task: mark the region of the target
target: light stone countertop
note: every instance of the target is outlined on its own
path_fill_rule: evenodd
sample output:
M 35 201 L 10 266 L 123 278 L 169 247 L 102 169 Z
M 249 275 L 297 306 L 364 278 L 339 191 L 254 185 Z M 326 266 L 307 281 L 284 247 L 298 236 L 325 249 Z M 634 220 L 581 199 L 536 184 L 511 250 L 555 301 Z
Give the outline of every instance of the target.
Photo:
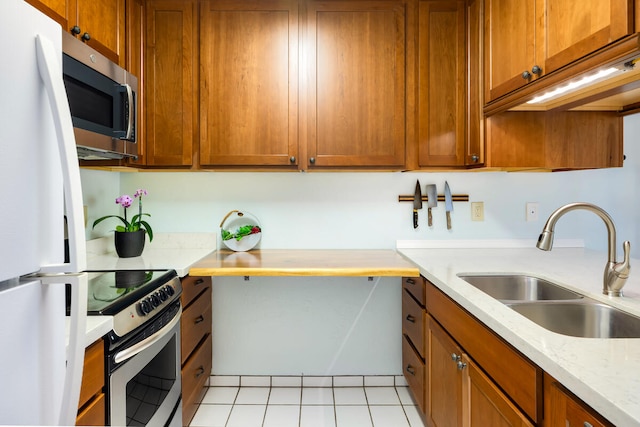
M 131 270 L 174 269 L 181 278 L 189 273 L 190 266 L 216 249 L 216 234 L 212 233 L 157 233 L 152 242 L 146 241 L 144 250 L 141 256 L 130 258 L 119 258 L 115 252 L 112 235 L 98 239 L 87 241 L 87 271 L 108 270 Z
M 474 249 L 454 248 L 448 243 L 442 248 L 418 248 L 398 242 L 398 251 L 419 267 L 420 273 L 450 297 L 614 424 L 621 426 L 640 426 L 640 339 L 597 339 L 570 337 L 551 332 L 539 326 L 456 276 L 459 273 L 523 273 L 545 278 L 592 298 L 599 300 L 640 316 L 640 272 L 634 270 L 634 266 L 640 265 L 640 259 L 631 259 L 631 275 L 623 289 L 625 297 L 613 298 L 602 294 L 602 281 L 607 254 L 580 248 L 555 248 L 548 253 L 535 248 L 535 241 L 526 247 L 484 248 L 479 245 Z M 462 242 L 460 247 L 469 246 Z M 432 242 L 428 246 L 438 246 Z

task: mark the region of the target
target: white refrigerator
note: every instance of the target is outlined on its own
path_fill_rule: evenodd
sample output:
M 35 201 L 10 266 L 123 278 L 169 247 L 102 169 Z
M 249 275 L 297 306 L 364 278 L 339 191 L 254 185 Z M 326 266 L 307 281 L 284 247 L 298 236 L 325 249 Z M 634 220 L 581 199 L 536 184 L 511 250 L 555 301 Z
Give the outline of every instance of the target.
M 80 175 L 70 113 L 62 78 L 61 26 L 21 0 L 1 0 L 0 5 L 0 44 L 2 48 L 0 74 L 3 90 L 0 99 L 0 262 L 0 425 L 74 425 L 77 411 L 85 343 L 87 288 L 85 242 Z M 68 226 L 70 262 L 64 263 L 64 218 L 66 214 Z M 65 286 L 71 284 L 71 316 L 66 317 Z

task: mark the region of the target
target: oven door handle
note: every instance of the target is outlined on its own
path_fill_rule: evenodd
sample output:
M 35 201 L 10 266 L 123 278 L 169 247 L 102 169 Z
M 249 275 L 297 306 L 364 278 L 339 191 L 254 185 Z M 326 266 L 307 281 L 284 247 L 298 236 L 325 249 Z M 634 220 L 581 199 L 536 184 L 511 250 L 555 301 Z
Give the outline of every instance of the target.
M 115 363 L 120 363 L 134 356 L 150 347 L 163 338 L 180 320 L 181 314 L 181 309 L 170 322 L 157 332 L 140 342 L 117 353 L 114 358 Z

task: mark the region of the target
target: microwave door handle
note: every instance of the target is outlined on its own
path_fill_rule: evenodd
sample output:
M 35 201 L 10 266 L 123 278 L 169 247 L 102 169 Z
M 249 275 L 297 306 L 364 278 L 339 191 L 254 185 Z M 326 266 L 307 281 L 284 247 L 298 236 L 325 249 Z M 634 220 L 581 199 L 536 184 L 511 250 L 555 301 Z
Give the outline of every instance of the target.
M 65 208 L 68 221 L 69 245 L 69 263 L 53 264 L 42 266 L 40 272 L 45 273 L 56 273 L 81 272 L 86 270 L 86 247 L 83 212 L 83 201 L 79 165 L 71 115 L 63 80 L 60 58 L 56 53 L 53 43 L 45 37 L 37 34 L 36 41 L 36 50 L 39 73 L 44 84 L 52 113 L 57 140 L 64 185 L 64 192 Z
M 127 129 L 125 137 L 126 140 L 130 140 L 132 136 L 133 130 L 133 126 L 135 118 L 135 112 L 133 96 L 133 92 L 131 86 L 128 84 L 124 84 L 127 94 L 128 100 L 128 118 Z

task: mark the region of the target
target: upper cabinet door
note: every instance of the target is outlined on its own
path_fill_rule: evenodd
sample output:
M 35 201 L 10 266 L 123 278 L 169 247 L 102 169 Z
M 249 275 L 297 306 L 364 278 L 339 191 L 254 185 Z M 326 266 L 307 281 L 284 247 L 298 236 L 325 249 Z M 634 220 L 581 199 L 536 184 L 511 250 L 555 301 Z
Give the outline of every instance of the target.
M 404 1 L 310 1 L 307 5 L 307 18 L 303 29 L 304 41 L 301 70 L 305 111 L 303 140 L 307 151 L 306 159 L 309 168 L 320 167 L 370 167 L 403 168 L 405 163 L 405 44 L 406 12 Z
M 65 31 L 71 32 L 79 39 L 86 43 L 114 62 L 124 68 L 125 64 L 125 0 L 25 0 L 42 11 L 61 25 Z
M 539 42 L 536 47 L 540 50 L 536 53 L 544 73 L 552 72 L 633 32 L 633 2 L 628 0 L 536 0 L 536 6 L 537 22 L 541 23 Z
M 206 166 L 277 166 L 298 165 L 298 8 L 296 0 L 268 0 L 262 1 L 212 0 L 201 2 L 200 53 L 200 164 Z
M 419 166 L 465 166 L 465 111 L 467 86 L 465 82 L 466 70 L 465 1 L 419 1 L 418 56 L 418 142 Z
M 485 101 L 490 101 L 517 89 L 532 80 L 536 75 L 531 72 L 532 68 L 535 64 L 536 39 L 535 10 L 535 0 L 485 0 L 485 23 L 484 27 L 485 37 L 484 61 L 485 77 Z
M 151 0 L 146 3 L 146 21 L 144 74 L 145 118 L 146 126 L 143 152 L 147 166 L 191 166 L 193 162 L 193 151 L 196 129 L 197 93 L 195 89 L 197 56 L 197 14 L 195 1 L 175 0 Z
M 543 77 L 603 48 L 620 39 L 634 32 L 633 2 L 629 0 L 586 0 L 578 2 L 574 0 L 485 0 L 485 101 L 490 102 Z

